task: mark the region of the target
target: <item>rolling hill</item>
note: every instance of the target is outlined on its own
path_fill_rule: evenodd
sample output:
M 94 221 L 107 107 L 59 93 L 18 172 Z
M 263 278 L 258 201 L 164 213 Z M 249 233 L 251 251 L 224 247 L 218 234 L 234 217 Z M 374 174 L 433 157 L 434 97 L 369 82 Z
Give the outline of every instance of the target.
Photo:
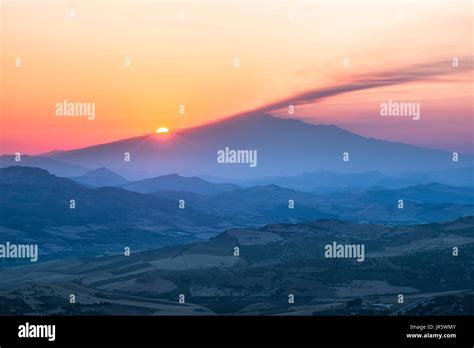
M 90 171 L 80 176 L 76 177 L 71 177 L 71 179 L 86 186 L 91 187 L 117 186 L 123 185 L 129 182 L 128 180 L 108 169 L 103 167 Z
M 214 194 L 219 192 L 230 191 L 239 188 L 237 185 L 221 183 L 218 184 L 209 182 L 205 180 L 195 177 L 183 177 L 177 174 L 168 175 L 131 182 L 120 185 L 116 185 L 128 190 L 141 193 L 151 193 L 161 191 L 185 191 L 200 194 Z
M 32 314 L 173 315 L 380 315 L 421 313 L 470 315 L 474 313 L 472 280 L 474 241 L 474 217 L 469 217 L 446 223 L 411 226 L 386 226 L 325 220 L 296 224 L 273 224 L 257 229 L 230 229 L 209 240 L 141 252 L 134 252 L 129 256 L 121 255 L 52 262 L 12 268 L 0 269 L 0 314 Z M 351 258 L 325 258 L 326 245 L 334 242 L 365 246 L 365 260 L 361 262 Z M 76 294 L 77 302 L 71 305 L 67 299 L 71 293 Z M 181 293 L 187 299 L 183 305 L 177 302 Z M 398 303 L 398 294 L 404 294 L 404 304 Z M 459 248 L 459 256 L 453 256 L 452 247 Z M 288 302 L 289 294 L 294 296 L 294 303 Z M 239 256 L 234 255 L 235 247 L 239 247 Z
M 64 177 L 81 175 L 87 172 L 89 169 L 86 167 L 64 163 L 60 161 L 44 156 L 39 156 L 21 155 L 21 161 L 17 162 L 14 155 L 0 155 L 0 168 L 15 166 L 35 167 L 44 169 L 53 174 Z M 55 154 L 56 152 L 50 153 Z
M 38 168 L 17 166 L 0 169 L 0 237 L 5 240 L 11 239 L 32 241 L 42 245 L 42 252 L 54 258 L 94 255 L 117 251 L 127 246 L 142 250 L 199 239 L 207 239 L 227 228 L 253 228 L 272 223 L 294 223 L 326 218 L 355 221 L 375 222 L 389 225 L 412 224 L 453 220 L 460 217 L 474 215 L 473 190 L 434 184 L 391 190 L 372 188 L 331 192 L 316 194 L 270 185 L 241 188 L 207 183 L 195 178 L 167 177 L 177 179 L 181 189 L 197 190 L 201 184 L 200 193 L 173 190 L 162 182 L 164 191 L 155 191 L 158 186 L 151 186 L 154 193 L 146 194 L 134 192 L 118 187 L 90 188 L 67 178 L 60 178 Z M 404 209 L 397 209 L 398 199 L 404 199 Z M 183 187 L 183 180 L 189 187 Z M 70 208 L 74 199 L 74 209 Z M 180 208 L 181 200 L 184 205 Z

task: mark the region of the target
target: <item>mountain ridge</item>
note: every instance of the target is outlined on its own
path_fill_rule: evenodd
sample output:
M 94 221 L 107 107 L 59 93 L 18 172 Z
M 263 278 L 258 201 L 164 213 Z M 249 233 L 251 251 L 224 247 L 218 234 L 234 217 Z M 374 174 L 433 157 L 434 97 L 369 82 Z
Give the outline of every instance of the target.
M 231 178 L 260 178 L 265 176 L 286 175 L 295 175 L 322 169 L 347 173 L 378 170 L 385 173 L 420 170 L 439 170 L 470 165 L 474 157 L 470 155 L 463 155 L 461 162 L 453 162 L 449 152 L 425 148 L 417 146 L 364 137 L 335 126 L 309 124 L 299 120 L 278 118 L 264 114 L 229 118 L 211 124 L 180 130 L 166 134 L 150 134 L 99 145 L 52 154 L 51 158 L 78 165 L 93 167 L 107 166 L 123 176 L 125 170 L 134 170 L 146 173 L 149 177 L 173 173 L 188 176 L 207 174 Z M 225 148 L 256 151 L 258 155 L 258 165 L 254 168 L 249 167 L 248 163 L 232 164 L 222 164 L 217 162 L 217 152 Z M 130 154 L 130 161 L 124 160 L 124 153 Z M 350 156 L 347 161 L 342 160 L 345 152 Z
M 203 179 L 194 176 L 192 177 L 185 177 L 175 173 L 156 177 L 130 182 L 118 186 L 131 191 L 142 193 L 150 193 L 173 190 L 178 191 L 184 191 L 201 194 L 210 194 L 233 190 L 239 188 L 239 186 L 226 183 L 212 183 Z
M 129 182 L 128 180 L 107 168 L 108 167 L 101 167 L 90 171 L 80 176 L 76 177 L 71 177 L 71 179 L 84 185 L 92 187 L 117 186 L 125 184 Z

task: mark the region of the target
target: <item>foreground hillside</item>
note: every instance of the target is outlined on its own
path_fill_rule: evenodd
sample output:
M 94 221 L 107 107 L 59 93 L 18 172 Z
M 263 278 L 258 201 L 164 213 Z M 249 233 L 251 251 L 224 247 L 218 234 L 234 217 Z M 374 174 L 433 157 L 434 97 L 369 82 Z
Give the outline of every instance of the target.
M 0 273 L 0 314 L 132 314 L 155 315 L 242 314 L 311 315 L 336 314 L 344 315 L 361 314 L 473 314 L 474 216 L 447 223 L 392 227 L 325 220 L 296 224 L 276 224 L 257 229 L 231 229 L 208 241 L 195 242 L 182 246 L 172 246 L 152 251 L 133 253 L 129 256 L 122 255 L 69 261 L 60 261 L 3 269 Z M 325 245 L 335 243 L 364 245 L 365 253 L 362 263 L 354 258 L 325 258 Z M 70 305 L 68 297 L 75 294 L 77 302 Z M 179 303 L 180 294 L 185 295 L 185 303 Z M 399 294 L 404 295 L 404 303 L 398 303 Z M 294 303 L 288 303 L 289 295 L 294 295 Z M 453 255 L 453 247 L 458 249 L 457 257 Z

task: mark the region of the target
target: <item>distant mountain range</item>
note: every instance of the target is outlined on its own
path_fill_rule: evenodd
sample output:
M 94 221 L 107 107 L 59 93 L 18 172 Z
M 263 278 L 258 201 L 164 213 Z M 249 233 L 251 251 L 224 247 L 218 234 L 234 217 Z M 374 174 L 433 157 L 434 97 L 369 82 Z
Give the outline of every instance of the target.
M 251 179 L 276 176 L 291 176 L 323 169 L 345 173 L 380 171 L 384 173 L 394 173 L 406 171 L 431 171 L 466 167 L 473 165 L 473 155 L 461 154 L 459 162 L 453 162 L 451 153 L 398 143 L 363 137 L 334 126 L 314 125 L 291 119 L 282 119 L 263 114 L 253 114 L 230 118 L 212 124 L 181 130 L 171 134 L 152 134 L 74 150 L 53 152 L 45 156 L 69 164 L 89 168 L 106 167 L 128 178 L 134 179 L 176 173 L 187 176 L 205 174 L 236 179 Z M 226 149 L 235 150 L 257 150 L 257 166 L 252 167 L 247 163 L 233 164 L 217 162 L 217 151 Z M 343 161 L 344 152 L 348 153 L 348 161 Z M 127 152 L 131 161 L 125 161 Z
M 191 177 L 184 177 L 177 174 L 173 174 L 131 181 L 105 167 L 89 170 L 84 167 L 66 164 L 60 161 L 42 157 L 23 155 L 21 162 L 16 162 L 13 155 L 2 155 L 0 159 L 0 168 L 12 166 L 28 166 L 40 168 L 60 177 L 68 177 L 89 187 L 122 186 L 131 191 L 146 193 L 167 190 L 185 191 L 199 193 L 215 193 L 237 188 L 239 186 L 247 187 L 272 184 L 301 191 L 309 192 L 332 191 L 340 189 L 358 187 L 366 188 L 376 186 L 390 189 L 410 186 L 427 184 L 436 182 L 444 185 L 474 187 L 474 167 L 463 167 L 444 170 L 424 172 L 405 172 L 393 174 L 383 174 L 378 171 L 355 173 L 342 173 L 325 170 L 291 176 L 285 176 L 265 177 L 257 179 L 236 179 L 220 177 L 209 175 L 202 175 Z M 144 173 L 133 172 L 131 177 L 142 177 Z M 78 177 L 74 174 L 81 173 Z
M 116 185 L 128 190 L 141 193 L 151 193 L 161 191 L 185 191 L 200 194 L 214 194 L 219 192 L 230 191 L 240 187 L 236 185 L 223 183 L 212 183 L 196 177 L 183 177 L 177 174 L 168 175 L 131 182 L 120 185 Z
M 474 204 L 474 187 L 465 187 L 461 188 L 444 185 L 436 183 L 431 183 L 424 185 L 419 185 L 403 188 L 391 190 L 381 189 L 367 189 L 365 198 L 361 199 L 361 201 L 379 202 L 383 203 L 392 200 L 403 199 L 417 202 L 430 203 L 444 203 L 467 204 Z
M 90 169 L 81 166 L 68 164 L 51 158 L 46 157 L 25 155 L 24 154 L 19 157 L 20 161 L 16 161 L 14 155 L 0 155 L 0 168 L 3 168 L 12 166 L 16 166 L 35 167 L 44 169 L 51 173 L 53 173 L 58 176 L 66 177 L 73 176 L 78 176 L 86 173 Z
M 43 244 L 43 253 L 58 256 L 91 255 L 121 249 L 126 245 L 139 249 L 155 248 L 213 236 L 227 228 L 248 228 L 261 226 L 271 223 L 294 223 L 326 218 L 345 220 L 384 223 L 388 225 L 422 223 L 453 220 L 460 217 L 474 215 L 474 188 L 455 187 L 433 183 L 389 190 L 381 187 L 357 188 L 315 193 L 304 192 L 272 185 L 241 187 L 225 184 L 213 184 L 197 178 L 185 178 L 175 175 L 125 184 L 121 187 L 108 187 L 92 188 L 90 182 L 85 186 L 71 179 L 57 177 L 40 168 L 16 166 L 0 169 L 0 236 L 4 239 L 30 240 Z M 123 187 L 129 186 L 152 193 L 137 193 Z M 398 208 L 399 199 L 405 200 L 403 209 Z M 184 210 L 178 207 L 181 200 L 185 202 Z M 73 198 L 76 208 L 70 209 L 70 202 Z M 100 170 L 98 174 L 111 174 L 106 170 Z M 94 177 L 94 172 L 86 177 Z
M 30 240 L 43 245 L 43 253 L 66 257 L 99 254 L 112 250 L 122 249 L 126 246 L 143 249 L 153 246 L 158 247 L 165 245 L 180 243 L 198 238 L 200 233 L 216 233 L 230 225 L 224 218 L 212 215 L 196 206 L 188 205 L 185 211 L 178 209 L 178 201 L 172 198 L 141 194 L 114 187 L 88 188 L 70 179 L 57 177 L 42 169 L 26 167 L 9 167 L 0 170 L 0 235 L 2 240 Z M 71 209 L 71 200 L 74 200 L 74 209 Z
M 96 169 L 86 173 L 81 176 L 75 177 L 71 177 L 71 179 L 86 186 L 93 187 L 116 186 L 124 185 L 130 182 L 121 176 L 104 167 Z
M 90 171 L 78 177 L 69 178 L 88 187 L 94 188 L 111 186 L 120 187 L 132 192 L 145 193 L 152 193 L 162 191 L 183 191 L 201 194 L 213 194 L 233 190 L 240 187 L 236 185 L 223 183 L 212 183 L 197 177 L 184 177 L 177 174 L 173 174 L 140 180 L 131 182 L 123 177 L 104 167 Z
M 474 187 L 474 167 L 465 167 L 438 171 L 424 172 L 405 172 L 388 175 L 375 171 L 359 173 L 339 173 L 326 170 L 320 170 L 315 172 L 302 174 L 295 176 L 281 177 L 283 176 L 262 178 L 261 179 L 237 181 L 240 185 L 247 186 L 264 185 L 273 184 L 284 187 L 305 191 L 317 191 L 321 189 L 332 190 L 351 187 L 367 187 L 378 186 L 391 189 L 409 186 L 427 184 L 436 182 L 447 185 L 459 186 Z M 225 180 L 213 177 L 208 177 L 210 181 L 219 182 Z

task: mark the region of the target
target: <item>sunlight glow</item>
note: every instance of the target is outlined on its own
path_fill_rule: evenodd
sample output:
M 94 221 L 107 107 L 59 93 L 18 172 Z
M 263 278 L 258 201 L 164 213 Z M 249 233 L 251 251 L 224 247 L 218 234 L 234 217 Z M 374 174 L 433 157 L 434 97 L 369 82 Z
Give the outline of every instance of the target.
M 169 133 L 169 129 L 165 127 L 159 127 L 156 131 L 156 133 L 160 134 L 163 133 Z

